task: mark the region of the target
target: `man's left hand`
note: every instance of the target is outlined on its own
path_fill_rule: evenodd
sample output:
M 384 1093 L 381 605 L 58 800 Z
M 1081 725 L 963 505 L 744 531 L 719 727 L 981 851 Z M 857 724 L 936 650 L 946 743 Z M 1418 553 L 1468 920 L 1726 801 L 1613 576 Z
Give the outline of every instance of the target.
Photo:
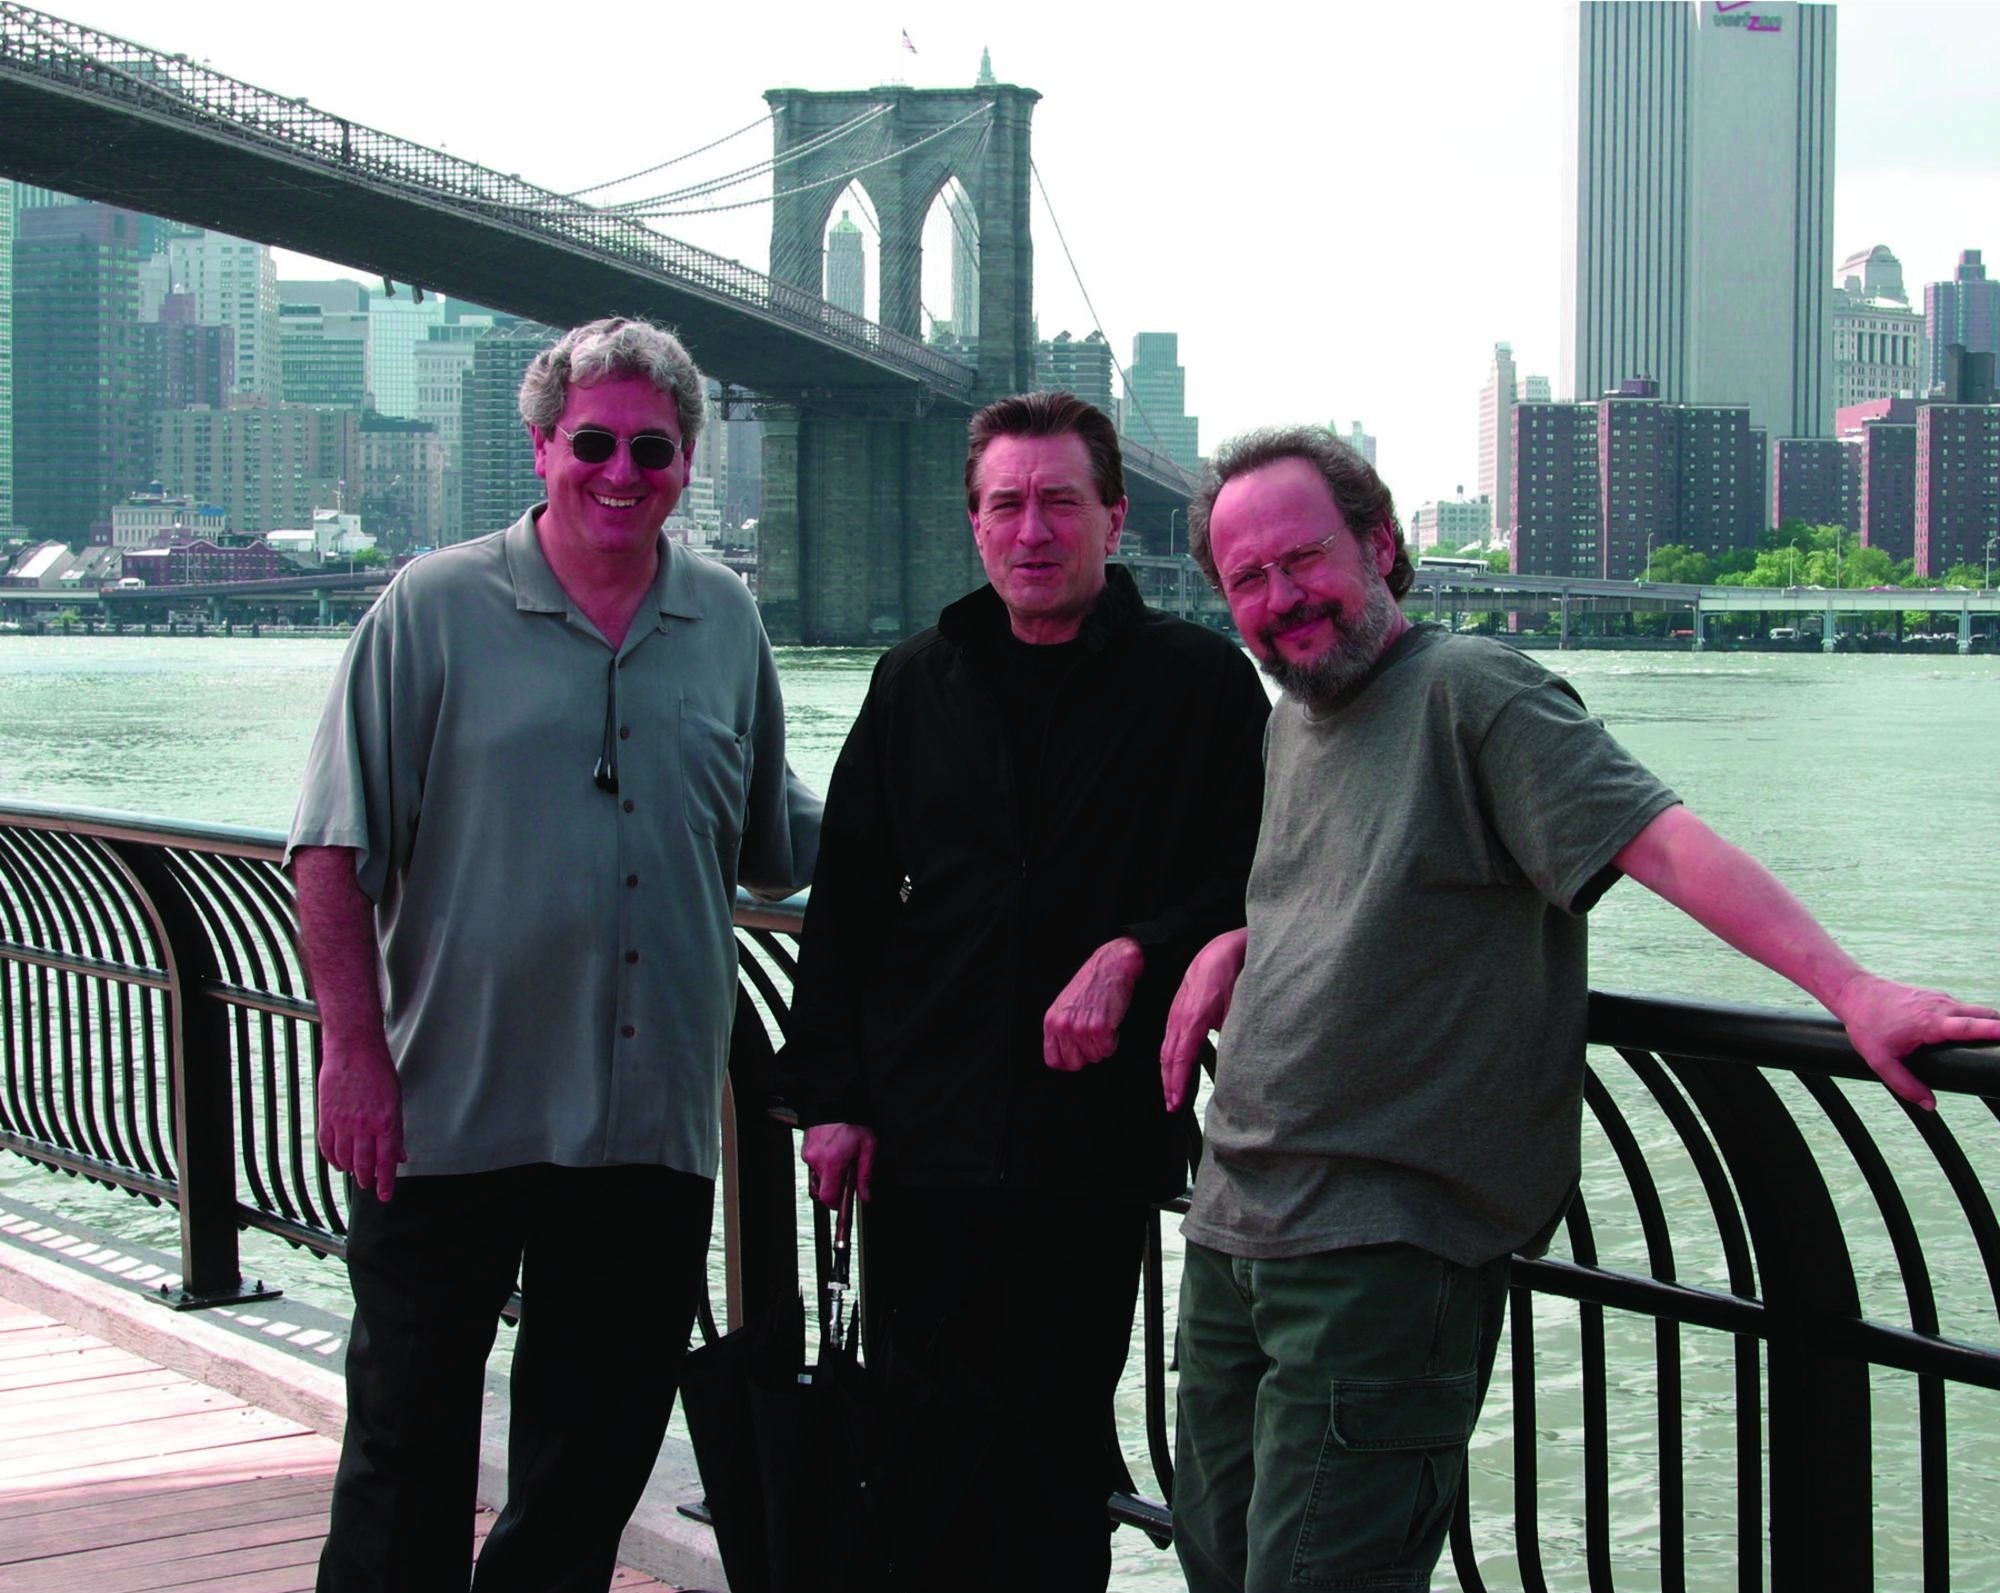
M 1144 950 L 1135 939 L 1125 936 L 1101 946 L 1077 971 L 1049 1009 L 1044 1019 L 1044 1060 L 1049 1069 L 1077 1071 L 1110 1057 L 1118 1046 L 1118 1033 L 1144 965 Z
M 1904 1058 L 1919 1046 L 1941 1044 L 2000 1044 L 2000 1009 L 1963 1003 L 1942 992 L 1900 984 L 1863 972 L 1850 979 L 1830 1006 L 1846 1028 L 1851 1045 L 1895 1095 L 1926 1110 L 1936 1110 L 1933 1093 L 1904 1065 Z

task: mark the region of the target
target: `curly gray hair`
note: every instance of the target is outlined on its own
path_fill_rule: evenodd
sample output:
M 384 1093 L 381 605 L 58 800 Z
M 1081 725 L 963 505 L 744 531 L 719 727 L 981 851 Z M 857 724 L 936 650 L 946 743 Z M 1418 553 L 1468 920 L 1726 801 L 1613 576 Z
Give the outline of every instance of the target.
M 519 391 L 518 409 L 525 424 L 548 436 L 565 409 L 570 387 L 633 376 L 643 377 L 674 400 L 684 450 L 691 453 L 705 417 L 703 376 L 677 337 L 667 329 L 645 321 L 610 316 L 574 328 L 536 356 L 527 369 Z

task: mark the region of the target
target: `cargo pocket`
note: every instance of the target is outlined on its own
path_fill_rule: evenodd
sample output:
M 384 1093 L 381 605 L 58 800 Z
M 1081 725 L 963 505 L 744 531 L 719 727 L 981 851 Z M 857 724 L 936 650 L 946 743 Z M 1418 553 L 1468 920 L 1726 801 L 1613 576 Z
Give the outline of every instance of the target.
M 1337 1589 L 1427 1589 L 1446 1533 L 1479 1403 L 1476 1373 L 1468 1372 L 1402 1379 L 1340 1379 L 1332 1384 L 1328 1426 L 1303 1515 L 1292 1571 L 1292 1586 Z

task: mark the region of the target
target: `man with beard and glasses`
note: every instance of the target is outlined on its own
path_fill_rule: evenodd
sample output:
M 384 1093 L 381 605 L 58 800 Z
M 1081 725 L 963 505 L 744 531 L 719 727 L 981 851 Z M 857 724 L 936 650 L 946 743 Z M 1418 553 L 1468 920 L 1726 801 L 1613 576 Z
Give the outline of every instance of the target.
M 1161 1061 L 1168 1110 L 1183 1107 L 1200 1041 L 1222 1028 L 1204 1157 L 1189 1218 L 1180 1310 L 1175 1540 L 1191 1593 L 1338 1587 L 1429 1588 L 1498 1344 L 1510 1255 L 1537 1255 L 1551 1240 L 1578 1180 L 1586 1005 L 1585 912 L 1625 873 L 1809 992 L 1844 1022 L 1853 1048 L 1900 1098 L 1932 1109 L 1933 1096 L 1900 1060 L 1919 1044 L 2000 1042 L 2000 1013 L 1878 978 L 1857 965 L 1759 863 L 1715 835 L 1612 739 L 1567 683 L 1507 646 L 1405 621 L 1396 602 L 1414 579 L 1388 491 L 1370 465 L 1324 430 L 1255 431 L 1220 448 L 1189 511 L 1190 547 L 1224 594 L 1243 639 L 1285 693 L 1268 722 L 1263 820 L 1247 898 L 1247 928 L 1218 937 L 1193 961 L 1169 1016 Z

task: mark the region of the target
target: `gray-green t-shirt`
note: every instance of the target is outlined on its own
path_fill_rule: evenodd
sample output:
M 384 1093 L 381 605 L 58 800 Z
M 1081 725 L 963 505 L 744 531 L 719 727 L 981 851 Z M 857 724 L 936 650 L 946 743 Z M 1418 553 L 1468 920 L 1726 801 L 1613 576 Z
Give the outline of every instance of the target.
M 388 1038 L 402 1084 L 409 1174 L 460 1174 L 533 1163 L 662 1165 L 713 1178 L 718 1162 L 721 1088 L 738 988 L 733 912 L 737 882 L 783 893 L 808 878 L 817 847 L 819 802 L 786 768 L 783 708 L 774 661 L 753 599 L 736 575 L 662 539 L 659 572 L 616 654 L 554 578 L 529 515 L 507 531 L 439 551 L 406 567 L 356 629 L 317 729 L 289 845 L 354 847 L 360 888 L 377 903 Z M 592 775 L 605 746 L 608 702 L 618 792 L 600 790 Z
M 1414 1245 L 1473 1266 L 1531 1243 L 1549 1228 L 1577 1178 L 1587 990 L 1586 911 L 1616 877 L 1611 859 L 1676 797 L 1614 741 L 1565 682 L 1507 646 L 1419 625 L 1399 639 L 1360 685 L 1321 715 L 1287 697 L 1270 719 L 1262 828 L 1247 897 L 1248 954 L 1225 1025 L 1187 1238 L 1230 1255 L 1276 1258 L 1392 1241 Z

